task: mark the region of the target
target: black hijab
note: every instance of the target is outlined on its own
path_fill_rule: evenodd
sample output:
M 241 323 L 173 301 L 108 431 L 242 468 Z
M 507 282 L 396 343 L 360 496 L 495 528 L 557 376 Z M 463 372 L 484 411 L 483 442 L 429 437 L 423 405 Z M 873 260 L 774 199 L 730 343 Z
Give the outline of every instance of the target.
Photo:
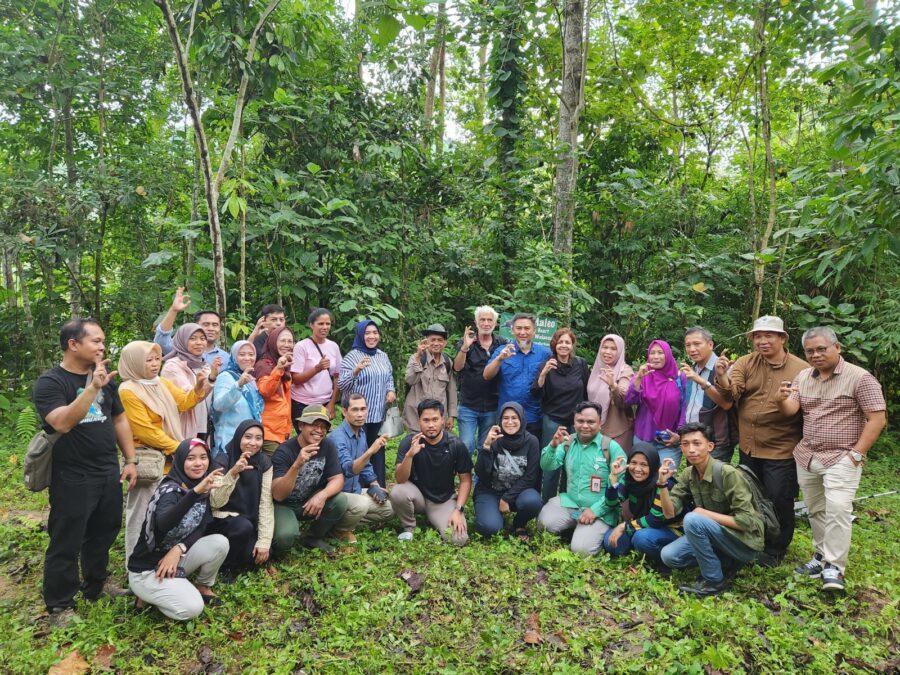
M 513 402 L 507 402 L 501 407 L 498 419 L 499 423 L 502 419 L 503 413 L 508 409 L 512 409 L 518 417 L 520 422 L 519 430 L 514 434 L 507 434 L 502 428 L 502 423 L 500 424 L 503 435 L 496 441 L 492 444 L 510 452 L 517 452 L 523 448 L 530 437 L 535 438 L 526 430 L 526 419 L 523 407 L 519 403 Z
M 254 469 L 244 471 L 239 475 L 229 501 L 221 510 L 236 512 L 255 524 L 258 518 L 259 506 L 262 489 L 263 474 L 273 466 L 271 460 L 261 449 L 250 457 L 248 464 Z M 264 432 L 262 424 L 256 420 L 248 419 L 239 424 L 231 440 L 226 447 L 225 457 L 220 459 L 220 466 L 227 471 L 231 469 L 241 457 L 242 451 L 240 447 L 242 439 L 247 430 L 255 427 Z
M 644 444 L 641 448 L 631 450 L 628 454 L 629 463 L 635 455 L 643 455 L 647 461 L 649 469 L 648 477 L 642 481 L 635 481 L 630 472 L 627 468 L 624 475 L 624 481 L 629 500 L 623 504 L 623 513 L 628 520 L 640 518 L 648 514 L 654 502 L 659 471 L 661 463 L 658 452 L 655 448 Z
M 190 479 L 184 470 L 184 465 L 187 458 L 193 448 L 201 446 L 205 449 L 209 456 L 209 450 L 208 445 L 203 441 L 197 438 L 184 440 L 180 443 L 172 457 L 172 464 L 170 470 L 164 479 L 173 481 L 185 492 L 192 489 L 202 481 L 215 467 L 210 463 L 205 474 L 198 479 Z

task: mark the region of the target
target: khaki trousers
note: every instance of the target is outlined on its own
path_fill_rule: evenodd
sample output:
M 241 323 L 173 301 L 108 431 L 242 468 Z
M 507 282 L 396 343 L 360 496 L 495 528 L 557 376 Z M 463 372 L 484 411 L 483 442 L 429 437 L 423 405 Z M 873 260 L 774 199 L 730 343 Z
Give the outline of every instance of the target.
M 443 503 L 433 502 L 424 498 L 418 487 L 410 481 L 394 485 L 391 491 L 390 501 L 404 531 L 413 531 L 416 526 L 416 513 L 424 513 L 429 522 L 440 534 L 444 540 L 460 546 L 468 544 L 468 536 L 467 532 L 460 534 L 450 531 L 448 527 L 449 520 L 456 506 L 455 496 Z

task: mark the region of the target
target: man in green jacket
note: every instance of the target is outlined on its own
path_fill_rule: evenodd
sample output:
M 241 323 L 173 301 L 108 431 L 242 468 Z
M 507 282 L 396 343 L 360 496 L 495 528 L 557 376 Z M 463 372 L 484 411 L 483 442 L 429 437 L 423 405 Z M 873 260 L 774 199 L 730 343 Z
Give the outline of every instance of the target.
M 601 408 L 597 403 L 586 401 L 576 405 L 574 417 L 575 439 L 569 436 L 565 427 L 560 427 L 542 452 L 540 464 L 543 471 L 553 471 L 564 465 L 568 481 L 568 490 L 549 500 L 538 515 L 538 526 L 557 535 L 574 527 L 571 545 L 572 551 L 585 557 L 596 554 L 601 549 L 604 533 L 618 521 L 618 504 L 608 504 L 605 494 L 608 483 L 610 466 L 619 456 L 625 461 L 625 454 L 619 444 L 608 438 L 606 444 L 600 430 Z
M 682 593 L 700 596 L 717 595 L 725 591 L 734 575 L 741 566 L 755 559 L 764 546 L 764 525 L 755 505 L 749 487 L 740 470 L 728 464 L 721 463 L 709 455 L 716 444 L 711 440 L 712 434 L 706 425 L 698 422 L 686 425 L 678 430 L 682 451 L 690 466 L 681 472 L 671 492 L 661 487 L 660 494 L 664 509 L 667 504 L 677 512 L 693 507 L 683 520 L 684 536 L 663 548 L 661 554 L 663 563 L 672 568 L 700 567 L 700 578 L 693 584 L 680 587 Z M 715 479 L 716 471 L 721 471 L 721 482 Z

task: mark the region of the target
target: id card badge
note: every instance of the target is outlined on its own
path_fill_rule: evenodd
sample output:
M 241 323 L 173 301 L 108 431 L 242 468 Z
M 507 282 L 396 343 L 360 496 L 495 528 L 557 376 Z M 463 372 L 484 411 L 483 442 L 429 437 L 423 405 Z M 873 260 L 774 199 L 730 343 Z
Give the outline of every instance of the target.
M 602 477 L 595 475 L 591 477 L 590 485 L 590 489 L 592 493 L 600 493 L 602 489 Z

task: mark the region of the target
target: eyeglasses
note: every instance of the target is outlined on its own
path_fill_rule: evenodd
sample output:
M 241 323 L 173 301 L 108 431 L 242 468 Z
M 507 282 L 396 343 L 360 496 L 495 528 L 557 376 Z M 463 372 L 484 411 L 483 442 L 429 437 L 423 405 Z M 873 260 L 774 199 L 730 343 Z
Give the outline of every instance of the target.
M 811 349 L 805 349 L 804 351 L 807 356 L 820 355 L 824 355 L 833 345 L 823 346 Z

